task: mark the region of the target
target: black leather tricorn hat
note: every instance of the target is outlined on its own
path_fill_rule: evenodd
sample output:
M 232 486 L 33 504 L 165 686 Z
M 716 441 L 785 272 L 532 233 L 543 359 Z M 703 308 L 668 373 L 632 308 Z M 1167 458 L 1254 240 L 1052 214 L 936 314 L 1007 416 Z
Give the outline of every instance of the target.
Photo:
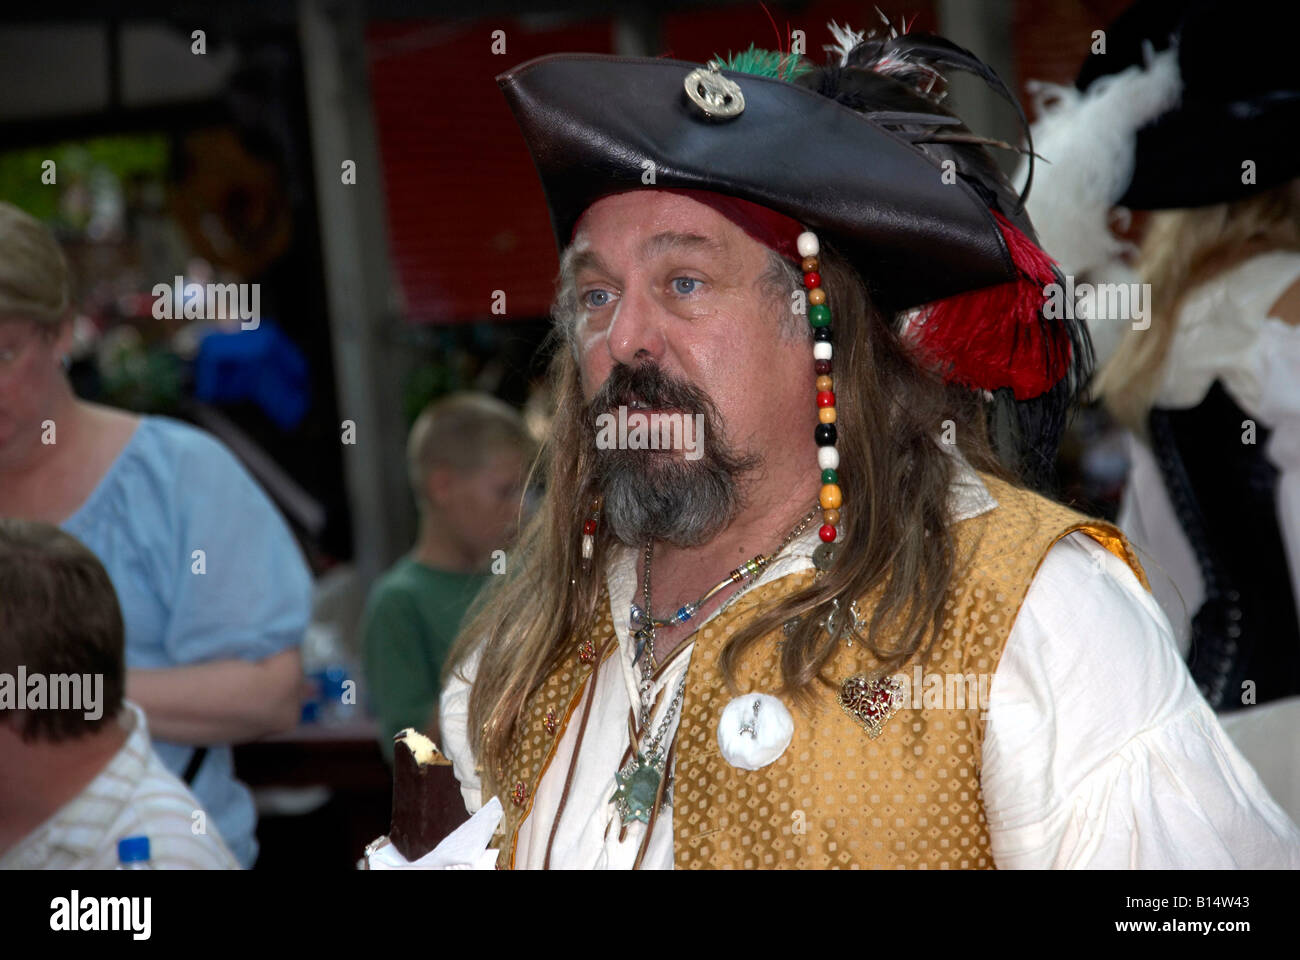
M 740 86 L 745 107 L 731 119 L 710 119 L 685 95 L 684 81 L 700 64 L 667 59 L 561 54 L 533 59 L 497 77 L 520 126 L 543 183 L 559 247 L 567 247 L 576 222 L 588 206 L 608 193 L 642 187 L 647 162 L 654 164 L 655 186 L 711 190 L 749 200 L 792 217 L 830 241 L 860 269 L 878 303 L 893 311 L 1016 279 L 1016 266 L 988 204 L 963 177 L 944 176 L 940 160 L 915 149 L 902 134 L 801 84 L 724 69 L 720 73 Z M 1032 236 L 1027 220 L 1018 225 Z
M 1227 0 L 1139 0 L 1117 17 L 1105 30 L 1107 52 L 1090 54 L 1075 80 L 1081 92 L 1102 78 L 1144 62 L 1144 44 L 1157 53 L 1175 44 L 1183 89 L 1179 104 L 1137 132 L 1133 177 L 1119 204 L 1128 208 L 1150 210 L 1196 207 L 1244 199 L 1300 176 L 1300 66 L 1296 58 L 1296 39 L 1300 32 L 1300 4 L 1295 0 L 1265 0 L 1247 5 Z M 1253 178 L 1243 178 L 1243 162 L 1254 162 Z M 1238 25 L 1243 16 L 1250 24 L 1247 32 Z
M 562 54 L 533 59 L 497 77 L 541 176 L 558 245 L 564 250 L 582 213 L 600 197 L 634 188 L 702 190 L 746 200 L 796 220 L 852 262 L 880 308 L 892 313 L 919 358 L 952 382 L 993 397 L 996 409 L 1012 404 L 1022 476 L 1042 478 L 1050 466 L 1069 410 L 1091 377 L 1092 352 L 1085 327 L 1070 315 L 1049 317 L 1044 308 L 1048 284 L 1062 282 L 1058 269 L 1038 245 L 1024 205 L 1033 171 L 1032 141 L 1028 143 L 1030 179 L 1018 194 L 986 148 L 1019 148 L 976 135 L 942 104 L 948 69 L 974 74 L 1014 108 L 1029 142 L 1028 125 L 1018 102 L 994 72 L 973 54 L 939 36 L 890 31 L 888 36 L 866 35 L 830 24 L 840 55 L 818 67 L 805 57 L 753 49 L 706 66 L 668 59 Z M 901 319 L 910 308 L 919 308 L 909 324 Z

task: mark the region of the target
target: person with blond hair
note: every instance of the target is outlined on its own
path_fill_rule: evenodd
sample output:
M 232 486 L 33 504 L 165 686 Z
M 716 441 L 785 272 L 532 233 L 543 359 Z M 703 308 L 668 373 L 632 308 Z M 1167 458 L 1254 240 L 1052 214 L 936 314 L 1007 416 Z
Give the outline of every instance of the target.
M 1194 208 L 1153 212 L 1143 241 L 1137 269 L 1152 289 L 1151 328 L 1130 331 L 1098 378 L 1097 389 L 1109 411 L 1130 431 L 1131 472 L 1119 524 L 1151 553 L 1165 575 L 1153 580 L 1204 695 L 1220 711 L 1300 695 L 1300 338 L 1300 180 L 1294 180 L 1247 198 Z
M 298 647 L 310 616 L 312 577 L 281 515 L 233 455 L 210 435 L 166 417 L 139 416 L 78 399 L 64 371 L 72 339 L 70 277 L 64 256 L 51 232 L 23 210 L 0 202 L 0 515 L 55 524 L 83 541 L 106 568 L 120 600 L 126 631 L 127 696 L 144 709 L 157 752 L 168 769 L 188 783 L 241 863 L 250 867 L 257 856 L 256 815 L 250 791 L 235 778 L 230 745 L 292 728 L 299 718 L 301 669 Z
M 535 447 L 519 413 L 503 402 L 485 394 L 464 392 L 447 396 L 428 406 L 417 418 L 408 436 L 407 471 L 420 515 L 416 546 L 377 581 L 369 596 L 363 626 L 365 673 L 374 707 L 380 719 L 380 746 L 391 763 L 394 735 L 406 727 L 435 732 L 443 666 L 465 612 L 492 574 L 505 572 L 506 551 L 518 526 L 525 475 Z
M 1093 281 L 1124 279 L 1141 291 L 1141 310 L 1126 318 L 1092 316 L 1093 330 L 1116 342 L 1094 383 L 1094 392 L 1128 435 L 1131 468 L 1118 523 L 1148 558 L 1153 587 L 1200 689 L 1214 709 L 1225 712 L 1300 695 L 1300 160 L 1292 136 L 1300 126 L 1300 80 L 1287 47 L 1300 24 L 1300 10 L 1277 6 L 1247 57 L 1224 65 L 1222 28 L 1237 12 L 1228 2 L 1176 3 L 1140 0 L 1106 28 L 1107 51 L 1087 57 L 1072 88 L 1047 87 L 1035 138 L 1052 164 L 1030 207 L 1054 242 L 1048 249 L 1076 274 L 1091 270 Z M 1117 208 L 1141 216 L 1137 247 L 1114 238 L 1107 226 Z

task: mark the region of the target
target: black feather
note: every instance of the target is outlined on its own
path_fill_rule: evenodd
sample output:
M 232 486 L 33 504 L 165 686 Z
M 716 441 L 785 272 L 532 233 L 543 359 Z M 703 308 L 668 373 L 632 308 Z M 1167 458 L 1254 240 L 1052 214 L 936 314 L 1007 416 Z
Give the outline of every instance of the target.
M 885 38 L 866 38 L 849 52 L 844 67 L 868 71 L 897 80 L 910 86 L 920 96 L 935 102 L 946 92 L 947 83 L 941 68 L 960 70 L 980 78 L 1001 98 L 1011 105 L 1015 111 L 1027 144 L 1030 160 L 1026 184 L 1018 196 L 1020 207 L 1024 204 L 1032 184 L 1034 164 L 1032 138 L 1028 121 L 1020 103 L 994 70 L 969 51 L 942 37 L 924 33 L 909 33 Z

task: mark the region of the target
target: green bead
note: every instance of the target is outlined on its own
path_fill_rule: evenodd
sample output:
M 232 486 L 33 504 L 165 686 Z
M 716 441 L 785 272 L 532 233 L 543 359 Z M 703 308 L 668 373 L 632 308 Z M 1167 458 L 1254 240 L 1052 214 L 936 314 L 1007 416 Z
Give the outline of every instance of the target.
M 829 308 L 822 304 L 814 305 L 809 308 L 809 316 L 810 322 L 813 327 L 823 327 L 829 325 L 831 321 L 831 314 Z
M 829 484 L 838 484 L 839 480 L 837 471 L 833 469 L 826 469 L 822 471 L 821 478 L 822 485 Z

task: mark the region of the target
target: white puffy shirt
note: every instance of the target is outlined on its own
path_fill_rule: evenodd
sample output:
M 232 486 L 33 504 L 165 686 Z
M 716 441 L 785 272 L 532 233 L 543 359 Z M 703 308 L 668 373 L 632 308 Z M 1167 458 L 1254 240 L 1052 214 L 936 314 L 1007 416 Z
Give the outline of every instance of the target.
M 1165 409 L 1189 409 L 1201 403 L 1216 379 L 1249 417 L 1274 431 L 1263 453 L 1281 472 L 1277 491 L 1278 517 L 1296 599 L 1300 605 L 1300 328 L 1269 316 L 1270 307 L 1300 275 L 1300 252 L 1276 251 L 1252 257 L 1196 288 L 1184 301 L 1154 403 Z M 1202 577 L 1192 549 L 1172 508 L 1155 458 L 1146 445 L 1130 435 L 1128 445 L 1132 465 L 1118 523 L 1138 549 L 1154 593 L 1172 623 L 1179 648 L 1186 653 L 1191 618 L 1205 598 Z
M 1125 563 L 1083 533 L 1073 533 L 1050 548 L 1025 597 L 990 688 L 980 782 L 995 864 L 1000 868 L 1300 867 L 1300 833 L 1229 738 L 1194 685 L 1176 650 L 1167 618 Z M 620 651 L 597 666 L 595 695 L 560 822 L 555 825 L 587 698 L 564 732 L 518 834 L 516 867 L 541 868 L 550 844 L 550 868 L 631 869 L 647 826 L 634 821 L 622 842 L 613 803 L 616 770 L 628 745 L 628 711 L 639 702 L 628 611 L 637 584 L 635 550 L 614 550 L 608 570 L 611 613 Z M 467 739 L 468 683 L 453 677 L 440 700 L 442 738 L 471 814 L 484 802 Z M 966 467 L 951 497 L 955 518 L 973 517 L 997 505 L 977 476 Z M 656 730 L 688 663 L 694 645 L 688 639 L 673 651 L 650 696 L 669 688 L 650 724 Z M 755 586 L 810 567 L 816 532 L 801 537 L 766 569 Z M 648 844 L 642 868 L 673 868 L 672 816 L 660 816 Z M 478 662 L 471 657 L 466 670 L 471 678 Z

